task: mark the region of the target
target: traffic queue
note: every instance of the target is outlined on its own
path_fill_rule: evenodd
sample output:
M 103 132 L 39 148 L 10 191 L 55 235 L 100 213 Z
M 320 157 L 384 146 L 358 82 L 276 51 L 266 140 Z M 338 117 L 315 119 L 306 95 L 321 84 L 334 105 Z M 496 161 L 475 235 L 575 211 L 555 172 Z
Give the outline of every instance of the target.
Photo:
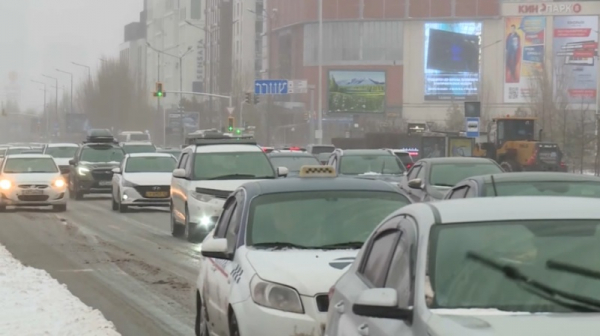
M 202 244 L 194 299 L 196 303 L 195 335 L 244 336 L 316 335 L 339 336 L 364 335 L 521 335 L 564 335 L 566 329 L 583 335 L 600 328 L 600 266 L 596 258 L 600 244 L 600 177 L 554 172 L 507 172 L 496 160 L 480 157 L 423 158 L 414 162 L 409 151 L 398 149 L 340 149 L 330 145 L 273 148 L 261 147 L 252 137 L 230 135 L 211 130 L 189 134 L 182 149 L 158 149 L 148 141 L 120 142 L 102 131 L 92 132 L 85 142 L 74 147 L 43 144 L 41 153 L 15 153 L 13 148 L 34 147 L 22 144 L 6 146 L 0 172 L 1 210 L 9 206 L 52 206 L 59 211 L 66 210 L 66 197 L 78 200 L 91 193 L 111 193 L 112 210 L 126 212 L 131 207 L 169 207 L 171 235 Z

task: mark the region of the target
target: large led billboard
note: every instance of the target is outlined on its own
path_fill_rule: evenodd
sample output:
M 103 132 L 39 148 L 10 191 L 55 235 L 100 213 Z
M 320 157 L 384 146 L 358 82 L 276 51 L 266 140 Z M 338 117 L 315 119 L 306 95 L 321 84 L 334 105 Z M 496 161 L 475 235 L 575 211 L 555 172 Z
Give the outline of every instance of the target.
M 385 71 L 364 71 L 330 70 L 328 77 L 328 111 L 331 113 L 381 113 L 385 111 L 386 101 L 386 75 Z
M 479 93 L 481 37 L 482 26 L 481 22 L 450 22 L 440 23 L 425 23 L 424 62 L 425 83 L 424 96 L 424 101 L 457 100 L 461 101 L 478 100 Z

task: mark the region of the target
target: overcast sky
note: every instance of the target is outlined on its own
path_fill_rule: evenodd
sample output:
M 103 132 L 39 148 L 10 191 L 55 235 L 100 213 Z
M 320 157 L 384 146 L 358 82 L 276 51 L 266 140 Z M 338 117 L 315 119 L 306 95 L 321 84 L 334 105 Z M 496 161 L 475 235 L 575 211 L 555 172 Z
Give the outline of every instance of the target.
M 24 108 L 31 107 L 41 109 L 43 101 L 43 92 L 38 89 L 43 86 L 31 82 L 31 79 L 50 82 L 52 81 L 41 76 L 42 73 L 59 78 L 59 86 L 65 85 L 68 91 L 70 84 L 70 79 L 68 75 L 55 72 L 56 68 L 75 73 L 75 83 L 86 79 L 87 69 L 71 65 L 72 61 L 91 66 L 94 72 L 103 54 L 107 57 L 117 57 L 119 49 L 119 44 L 123 42 L 123 26 L 139 19 L 139 13 L 143 8 L 143 0 L 0 0 L 0 89 L 0 101 L 5 99 L 4 89 L 9 82 L 8 74 L 12 71 L 18 72 L 18 83 L 21 88 L 21 104 Z

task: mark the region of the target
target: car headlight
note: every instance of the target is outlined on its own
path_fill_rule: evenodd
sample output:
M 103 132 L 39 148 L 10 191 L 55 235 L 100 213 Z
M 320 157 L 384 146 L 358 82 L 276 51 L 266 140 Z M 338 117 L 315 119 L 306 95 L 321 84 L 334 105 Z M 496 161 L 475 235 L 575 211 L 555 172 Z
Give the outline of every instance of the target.
M 4 190 L 8 190 L 12 187 L 12 183 L 8 180 L 1 180 L 0 183 L 0 189 Z
M 62 179 L 58 179 L 56 180 L 51 184 L 55 187 L 60 188 L 66 187 L 65 186 L 66 184 L 64 180 Z
M 123 179 L 122 184 L 125 187 L 133 187 L 137 186 L 137 185 L 129 181 Z
M 253 301 L 257 304 L 265 307 L 288 312 L 304 314 L 303 306 L 298 293 L 295 289 L 275 283 L 264 281 L 256 275 L 252 279 L 250 285 L 251 294 Z
M 215 196 L 206 194 L 199 193 L 195 191 L 191 191 L 191 196 L 195 199 L 204 202 L 208 202 L 213 199 L 215 198 Z
M 87 168 L 85 167 L 78 167 L 77 170 L 78 174 L 81 175 L 85 175 L 91 171 Z

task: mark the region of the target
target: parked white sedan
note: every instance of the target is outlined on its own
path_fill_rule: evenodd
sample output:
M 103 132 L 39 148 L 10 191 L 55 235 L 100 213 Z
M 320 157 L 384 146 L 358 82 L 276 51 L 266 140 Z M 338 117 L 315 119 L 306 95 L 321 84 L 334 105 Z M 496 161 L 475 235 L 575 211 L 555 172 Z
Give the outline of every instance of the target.
M 112 191 L 112 210 L 123 212 L 127 212 L 130 206 L 143 207 L 170 206 L 170 184 L 173 170 L 176 168 L 177 160 L 171 154 L 163 153 L 134 153 L 125 156 L 119 168 L 113 168 Z

